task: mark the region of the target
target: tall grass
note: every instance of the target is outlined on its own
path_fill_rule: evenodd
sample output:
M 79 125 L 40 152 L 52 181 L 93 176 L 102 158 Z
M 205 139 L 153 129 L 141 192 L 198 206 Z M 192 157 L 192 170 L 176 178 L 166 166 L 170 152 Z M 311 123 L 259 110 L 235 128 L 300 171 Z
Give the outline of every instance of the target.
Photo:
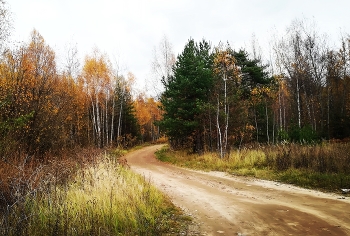
M 331 191 L 339 191 L 340 188 L 350 188 L 350 143 L 325 143 L 314 145 L 303 145 L 291 143 L 276 145 L 269 145 L 265 146 L 259 145 L 235 150 L 231 150 L 228 156 L 220 159 L 217 153 L 205 153 L 204 155 L 190 154 L 185 151 L 171 151 L 165 147 L 157 153 L 157 157 L 161 160 L 185 167 L 204 170 L 212 170 L 223 171 L 235 174 L 252 176 L 265 179 L 281 181 L 298 185 L 304 187 L 321 189 Z
M 30 192 L 24 194 L 22 200 L 7 206 L 3 215 L 0 216 L 0 235 L 161 235 L 168 231 L 177 224 L 174 214 L 181 214 L 164 195 L 152 186 L 149 181 L 117 163 L 114 158 L 109 158 L 105 156 L 95 163 L 77 170 L 71 179 L 62 183 L 48 182 L 44 191 Z

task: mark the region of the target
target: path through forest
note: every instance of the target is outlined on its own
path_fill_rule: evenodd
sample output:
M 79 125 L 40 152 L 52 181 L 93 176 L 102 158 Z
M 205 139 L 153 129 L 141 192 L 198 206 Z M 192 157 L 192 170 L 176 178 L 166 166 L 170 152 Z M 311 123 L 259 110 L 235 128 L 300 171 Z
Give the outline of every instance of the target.
M 150 179 L 156 186 L 170 197 L 174 204 L 180 207 L 193 216 L 198 227 L 191 229 L 192 234 L 207 235 L 316 235 L 350 235 L 350 200 L 349 196 L 344 196 L 303 189 L 289 185 L 243 177 L 232 176 L 219 172 L 205 172 L 189 170 L 158 161 L 153 153 L 163 145 L 150 146 L 130 153 L 125 157 L 132 169 Z

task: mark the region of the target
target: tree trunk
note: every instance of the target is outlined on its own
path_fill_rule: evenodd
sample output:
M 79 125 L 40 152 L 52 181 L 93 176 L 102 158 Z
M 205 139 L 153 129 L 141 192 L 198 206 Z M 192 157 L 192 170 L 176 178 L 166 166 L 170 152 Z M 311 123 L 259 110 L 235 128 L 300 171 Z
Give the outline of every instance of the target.
M 113 92 L 112 110 L 111 123 L 110 138 L 110 144 L 112 147 L 113 141 L 114 125 L 115 107 L 115 93 Z
M 101 121 L 99 105 L 98 95 L 96 93 L 96 104 L 95 102 L 96 108 L 96 117 L 97 133 L 97 145 L 100 149 L 101 145 Z
M 93 140 L 96 145 L 97 128 L 96 119 L 95 109 L 95 105 L 93 101 L 92 96 L 90 96 L 91 100 L 92 114 L 92 119 L 91 117 L 93 129 Z
M 229 106 L 227 100 L 227 81 L 226 72 L 224 75 L 224 87 L 225 85 L 224 92 L 225 99 L 224 102 L 224 106 L 225 114 L 224 114 L 226 119 L 225 122 L 225 131 L 224 135 L 223 152 L 224 152 L 223 155 L 224 156 L 226 155 L 227 147 L 228 134 L 229 116 Z
M 281 86 L 280 84 L 279 89 L 278 99 L 279 107 L 279 128 L 281 131 L 283 126 L 282 117 L 282 107 L 281 94 L 280 86 Z
M 258 138 L 259 134 L 258 126 L 257 119 L 257 114 L 255 106 L 254 107 L 254 119 L 255 123 L 256 135 L 256 141 L 259 142 L 259 136 Z
M 268 108 L 266 100 L 265 103 L 265 107 L 266 123 L 266 131 L 267 139 L 267 143 L 270 143 L 269 130 L 269 123 Z
M 297 97 L 297 103 L 298 119 L 298 127 L 301 128 L 301 110 L 300 97 L 300 93 L 299 80 L 300 79 L 296 78 L 296 83 L 297 89 L 296 87 Z
M 108 145 L 109 143 L 109 136 L 108 129 L 109 131 L 108 122 L 108 106 L 109 94 L 109 90 L 107 90 L 105 105 L 105 134 L 106 140 L 105 144 Z
M 119 117 L 118 123 L 117 134 L 117 141 L 118 147 L 120 143 L 118 142 L 120 142 L 119 138 L 120 140 L 121 130 L 121 121 L 122 115 L 123 103 L 123 99 L 124 95 L 123 95 L 120 100 L 120 104 Z
M 220 125 L 219 119 L 220 109 L 220 105 L 219 94 L 217 97 L 217 120 L 216 118 L 217 124 L 218 135 L 217 146 L 220 153 L 220 158 L 223 158 L 223 154 L 222 137 Z

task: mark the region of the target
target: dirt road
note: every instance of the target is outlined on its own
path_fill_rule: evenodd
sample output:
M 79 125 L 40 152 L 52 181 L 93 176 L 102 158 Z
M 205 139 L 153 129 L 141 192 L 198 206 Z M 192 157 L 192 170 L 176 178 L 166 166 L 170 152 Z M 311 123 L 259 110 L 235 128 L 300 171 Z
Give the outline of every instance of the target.
M 350 235 L 350 200 L 349 196 L 344 196 L 303 189 L 289 185 L 249 178 L 232 176 L 219 172 L 201 172 L 176 167 L 159 161 L 155 159 L 154 152 L 162 146 L 158 145 L 144 148 L 128 154 L 126 158 L 132 170 L 142 174 L 147 178 L 149 177 L 154 184 L 171 198 L 174 204 L 180 207 L 193 216 L 200 226 L 200 235 L 310 235 Z

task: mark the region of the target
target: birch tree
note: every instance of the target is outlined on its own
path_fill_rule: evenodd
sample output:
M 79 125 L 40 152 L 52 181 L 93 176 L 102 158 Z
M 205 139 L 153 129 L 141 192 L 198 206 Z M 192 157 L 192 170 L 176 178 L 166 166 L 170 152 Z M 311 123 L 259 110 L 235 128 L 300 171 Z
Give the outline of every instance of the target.
M 154 57 L 152 63 L 152 72 L 154 77 L 153 78 L 152 89 L 153 89 L 155 93 L 157 98 L 159 98 L 164 89 L 163 86 L 164 82 L 166 85 L 168 78 L 173 75 L 172 67 L 174 66 L 175 62 L 175 56 L 173 52 L 172 44 L 169 42 L 168 38 L 164 35 L 158 46 L 154 48 Z
M 12 27 L 11 14 L 11 13 L 8 8 L 7 3 L 5 0 L 0 0 L 0 51 L 1 53 L 4 48 L 4 46 L 6 41 L 10 35 Z
M 287 30 L 285 37 L 278 42 L 274 47 L 278 64 L 282 66 L 282 72 L 285 76 L 290 87 L 291 94 L 293 97 L 292 103 L 294 111 L 291 114 L 297 114 L 296 123 L 299 130 L 305 127 L 309 127 L 314 131 L 324 128 L 323 119 L 318 119 L 318 117 L 324 117 L 326 112 L 323 105 L 325 102 L 322 95 L 322 91 L 326 83 L 326 73 L 327 65 L 326 60 L 328 51 L 325 36 L 318 34 L 316 25 L 307 21 L 295 20 Z M 321 129 L 319 133 L 323 133 Z
M 216 50 L 214 60 L 214 72 L 218 79 L 216 83 L 217 88 L 215 94 L 217 102 L 216 115 L 216 126 L 218 135 L 217 142 L 217 146 L 221 159 L 226 155 L 228 142 L 228 135 L 230 115 L 230 105 L 233 100 L 232 94 L 237 93 L 240 82 L 240 68 L 236 66 L 236 60 L 231 49 L 228 44 L 226 48 L 219 46 Z M 230 94 L 228 94 L 228 84 L 230 88 Z
M 84 63 L 82 75 L 86 87 L 86 91 L 91 103 L 91 117 L 94 133 L 93 131 L 93 136 L 96 144 L 99 148 L 108 143 L 108 122 L 109 118 L 108 113 L 108 100 L 110 99 L 111 81 L 112 76 L 111 75 L 110 63 L 109 62 L 105 55 L 101 55 L 96 49 L 92 56 L 87 56 Z

